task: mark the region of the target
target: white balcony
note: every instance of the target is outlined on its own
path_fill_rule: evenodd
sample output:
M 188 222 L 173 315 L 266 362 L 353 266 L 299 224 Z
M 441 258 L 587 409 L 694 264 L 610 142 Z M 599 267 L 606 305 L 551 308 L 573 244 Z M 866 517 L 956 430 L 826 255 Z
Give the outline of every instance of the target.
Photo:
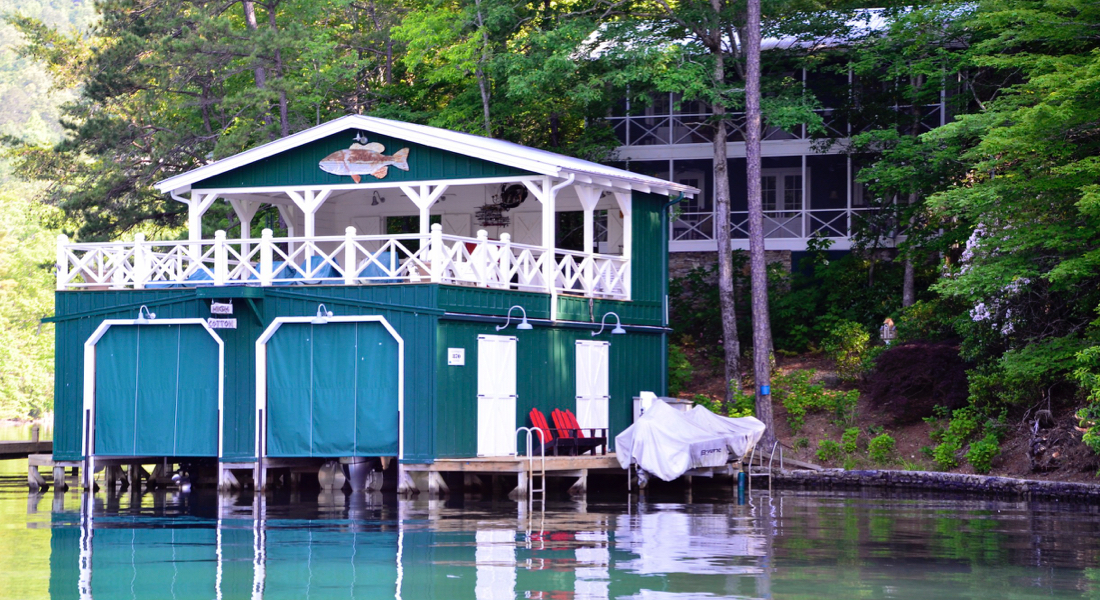
M 555 249 L 550 253 L 540 246 L 512 243 L 508 232 L 491 241 L 483 230 L 475 238 L 443 234 L 441 225 L 435 224 L 428 235 L 359 235 L 349 226 L 343 236 L 275 237 L 266 229 L 260 239 L 227 239 L 221 230 L 211 240 L 185 241 L 147 241 L 140 233 L 132 242 L 72 243 L 60 235 L 57 250 L 57 290 L 147 289 L 221 286 L 348 285 L 436 283 L 626 300 L 630 299 L 630 261 L 625 257 Z

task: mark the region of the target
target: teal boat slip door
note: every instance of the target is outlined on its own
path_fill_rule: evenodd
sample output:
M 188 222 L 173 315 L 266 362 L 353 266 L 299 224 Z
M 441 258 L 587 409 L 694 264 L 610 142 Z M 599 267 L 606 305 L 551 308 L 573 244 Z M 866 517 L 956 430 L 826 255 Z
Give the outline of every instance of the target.
M 172 324 L 128 325 L 108 323 L 98 340 L 90 340 L 95 349 L 94 410 L 94 440 L 91 453 L 99 456 L 214 457 L 219 456 L 219 387 L 221 376 L 221 344 L 202 324 Z
M 477 381 L 478 403 L 478 431 L 477 452 L 478 456 L 504 456 L 516 453 L 516 407 L 517 403 L 516 384 L 516 336 L 479 335 L 478 340 L 478 377 Z
M 399 456 L 400 349 L 398 342 L 382 322 L 376 321 L 315 323 L 283 322 L 267 342 L 266 391 L 266 456 L 275 457 Z
M 609 379 L 608 374 L 610 342 L 598 341 L 578 340 L 575 346 L 576 358 L 576 394 L 577 420 L 581 428 L 609 428 Z

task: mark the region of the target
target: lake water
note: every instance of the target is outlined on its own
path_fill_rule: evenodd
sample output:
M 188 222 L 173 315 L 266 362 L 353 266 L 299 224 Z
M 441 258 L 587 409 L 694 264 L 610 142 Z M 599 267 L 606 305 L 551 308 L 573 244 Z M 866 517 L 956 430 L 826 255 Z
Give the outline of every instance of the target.
M 1100 513 L 1095 506 L 860 494 L 755 491 L 746 505 L 739 506 L 719 497 L 650 496 L 640 502 L 623 492 L 590 493 L 586 501 L 549 500 L 544 511 L 523 511 L 515 501 L 465 498 L 400 501 L 395 497 L 310 493 L 274 495 L 262 501 L 249 495 L 230 497 L 207 493 L 97 494 L 91 501 L 80 493 L 28 495 L 24 475 L 0 476 L 0 597 L 25 599 L 391 599 L 617 599 L 694 600 L 706 598 L 946 598 L 991 599 L 1100 597 Z

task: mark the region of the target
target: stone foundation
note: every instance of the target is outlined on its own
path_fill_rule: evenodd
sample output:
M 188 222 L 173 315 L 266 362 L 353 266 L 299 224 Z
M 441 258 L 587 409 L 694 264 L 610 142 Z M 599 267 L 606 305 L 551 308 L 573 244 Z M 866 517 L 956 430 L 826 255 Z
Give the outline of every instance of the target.
M 1097 502 L 1100 498 L 1100 485 L 1096 484 L 1018 479 L 1004 477 L 935 472 L 879 470 L 858 470 L 827 469 L 819 471 L 785 471 L 775 475 L 773 483 L 778 487 L 791 487 L 805 489 L 849 489 L 876 488 L 896 490 L 914 490 L 947 493 L 962 493 L 998 496 L 1008 496 L 1029 499 L 1060 500 Z
M 717 264 L 717 251 L 707 251 L 705 252 L 669 252 L 669 272 L 670 278 L 677 278 L 686 276 L 692 269 Z M 765 259 L 767 263 L 781 263 L 787 272 L 790 272 L 792 266 L 791 251 L 787 250 L 765 251 Z

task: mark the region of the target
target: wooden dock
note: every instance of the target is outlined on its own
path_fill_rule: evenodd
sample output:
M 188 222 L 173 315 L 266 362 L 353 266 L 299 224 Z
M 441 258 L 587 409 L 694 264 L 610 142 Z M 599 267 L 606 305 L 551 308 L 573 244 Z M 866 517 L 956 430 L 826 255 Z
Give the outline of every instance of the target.
M 0 460 L 28 458 L 31 454 L 51 454 L 53 445 L 51 440 L 39 441 L 40 430 L 39 425 L 36 424 L 31 426 L 31 440 L 0 441 Z
M 570 489 L 570 493 L 584 493 L 587 488 L 587 477 L 591 471 L 626 473 L 619 464 L 615 453 L 605 455 L 585 456 L 546 456 L 544 468 L 541 457 L 535 457 L 532 462 L 527 456 L 509 456 L 443 459 L 437 459 L 429 464 L 412 464 L 402 465 L 402 469 L 412 480 L 399 482 L 399 488 L 412 485 L 410 491 L 422 491 L 434 495 L 447 492 L 448 487 L 441 477 L 441 473 L 464 473 L 467 484 L 482 486 L 481 476 L 517 475 L 517 487 L 511 492 L 510 496 L 521 496 L 527 493 L 532 474 L 541 475 L 545 468 L 545 478 L 574 478 L 575 482 Z

